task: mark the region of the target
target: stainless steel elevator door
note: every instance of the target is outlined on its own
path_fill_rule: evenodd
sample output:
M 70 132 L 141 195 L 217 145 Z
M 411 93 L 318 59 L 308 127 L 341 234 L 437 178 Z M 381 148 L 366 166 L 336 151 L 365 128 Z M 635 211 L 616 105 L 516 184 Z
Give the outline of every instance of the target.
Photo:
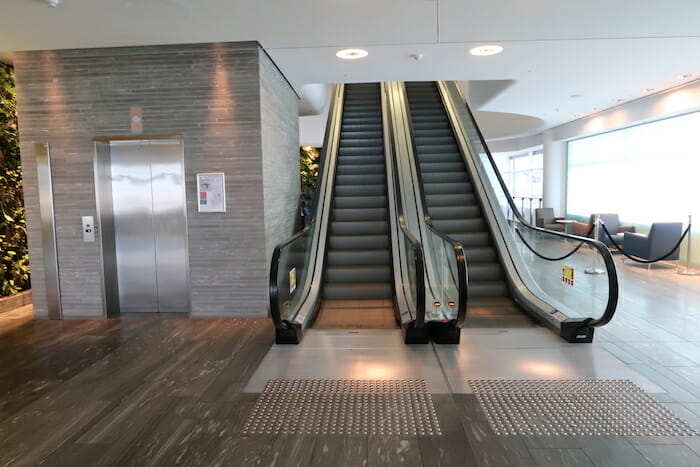
M 181 140 L 144 140 L 140 141 L 110 141 L 111 180 L 116 264 L 120 312 L 189 312 L 189 286 L 187 258 L 183 165 Z

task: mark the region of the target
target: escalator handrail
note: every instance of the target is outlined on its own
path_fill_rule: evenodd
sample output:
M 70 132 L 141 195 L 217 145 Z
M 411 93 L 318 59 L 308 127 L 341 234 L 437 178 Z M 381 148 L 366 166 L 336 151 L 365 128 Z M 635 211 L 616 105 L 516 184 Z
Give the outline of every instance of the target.
M 599 319 L 589 318 L 581 324 L 590 327 L 600 327 L 610 322 L 615 313 L 619 296 L 619 284 L 615 264 L 611 253 L 603 243 L 597 240 L 556 231 L 552 231 L 529 224 L 518 210 L 502 177 L 495 161 L 480 129 L 477 124 L 473 113 L 459 86 L 454 85 L 465 107 L 491 167 L 513 213 L 521 224 L 528 229 L 546 234 L 587 243 L 599 251 L 604 260 L 608 281 L 609 293 L 605 311 Z
M 338 103 L 335 97 L 336 92 L 334 87 L 333 96 L 328 111 L 326 128 L 324 136 L 324 145 L 319 156 L 319 165 L 317 178 L 311 205 L 312 207 L 312 215 L 307 226 L 295 234 L 287 240 L 275 246 L 271 259 L 269 282 L 270 312 L 275 328 L 279 329 L 283 329 L 291 327 L 291 323 L 287 320 L 283 320 L 281 314 L 279 307 L 279 286 L 277 282 L 281 252 L 287 247 L 298 239 L 306 234 L 315 226 L 319 208 L 320 191 L 321 179 L 324 173 L 326 162 L 328 158 L 330 134 L 333 129 L 331 124 L 334 118 Z
M 405 216 L 401 194 L 401 186 L 399 179 L 394 133 L 394 119 L 393 112 L 387 112 L 387 118 L 389 122 L 389 134 L 383 136 L 390 139 L 390 144 L 386 145 L 390 148 L 392 164 L 393 180 L 393 184 L 396 202 L 397 219 L 399 227 L 404 235 L 410 243 L 415 265 L 416 279 L 416 311 L 414 328 L 423 328 L 425 324 L 425 266 L 423 250 L 421 244 L 410 232 L 405 220 Z
M 418 178 L 419 195 L 421 202 L 421 207 L 424 221 L 429 230 L 451 246 L 455 256 L 457 267 L 458 277 L 453 279 L 456 283 L 458 291 L 458 298 L 457 317 L 455 321 L 456 327 L 461 327 L 466 319 L 468 283 L 467 266 L 463 245 L 435 227 L 429 214 L 427 208 L 427 202 L 424 190 L 422 173 L 418 159 L 417 147 L 408 97 L 404 84 L 404 95 L 406 98 L 406 115 L 411 147 L 413 154 L 414 165 Z

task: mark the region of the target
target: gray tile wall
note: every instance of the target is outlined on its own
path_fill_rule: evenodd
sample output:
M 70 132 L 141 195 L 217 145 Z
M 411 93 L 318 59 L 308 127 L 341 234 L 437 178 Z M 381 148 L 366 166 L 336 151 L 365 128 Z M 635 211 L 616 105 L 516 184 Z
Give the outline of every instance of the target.
M 64 317 L 87 317 L 103 315 L 99 244 L 82 242 L 80 219 L 81 215 L 96 215 L 93 173 L 93 137 L 130 137 L 130 107 L 143 107 L 143 135 L 182 135 L 184 139 L 192 308 L 193 316 L 265 316 L 267 312 L 266 237 L 261 128 L 261 89 L 260 78 L 265 75 L 272 93 L 283 97 L 275 101 L 280 119 L 295 117 L 285 125 L 297 125 L 296 104 L 275 86 L 282 77 L 275 77 L 268 64 L 261 64 L 258 43 L 248 42 L 27 52 L 15 53 L 20 127 L 35 308 L 37 317 L 46 316 L 36 174 L 33 146 L 35 142 L 49 142 L 53 164 L 55 209 L 63 309 Z M 227 213 L 202 214 L 196 211 L 196 172 L 224 171 L 226 175 Z M 273 142 L 270 147 L 281 147 L 281 143 Z M 265 138 L 276 139 L 274 133 Z
M 269 263 L 274 247 L 292 235 L 299 206 L 300 180 L 299 171 L 299 137 L 297 97 L 265 52 L 260 50 L 260 80 L 263 165 L 265 218 L 265 255 L 269 269 Z

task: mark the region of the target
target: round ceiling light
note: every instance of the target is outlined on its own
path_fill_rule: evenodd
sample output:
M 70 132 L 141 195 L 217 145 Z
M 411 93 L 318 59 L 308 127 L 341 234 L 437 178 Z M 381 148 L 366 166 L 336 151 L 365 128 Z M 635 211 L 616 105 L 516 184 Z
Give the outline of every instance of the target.
M 336 55 L 338 58 L 350 60 L 359 59 L 364 58 L 368 56 L 368 51 L 361 49 L 345 49 L 337 52 Z
M 470 50 L 470 54 L 476 56 L 488 56 L 497 54 L 503 51 L 503 47 L 496 45 L 486 45 L 482 46 L 475 47 Z
M 648 93 L 655 91 L 655 89 L 653 88 L 645 88 L 644 87 L 643 92 Z
M 690 74 L 683 74 L 678 77 L 681 79 L 688 79 L 692 77 L 694 75 Z

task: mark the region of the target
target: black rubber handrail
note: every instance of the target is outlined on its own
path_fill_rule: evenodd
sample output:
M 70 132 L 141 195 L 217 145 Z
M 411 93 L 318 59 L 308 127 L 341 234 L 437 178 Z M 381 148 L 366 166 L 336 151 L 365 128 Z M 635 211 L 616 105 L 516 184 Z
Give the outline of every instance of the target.
M 312 206 L 312 214 L 308 225 L 284 242 L 275 247 L 272 254 L 269 281 L 270 312 L 275 328 L 280 329 L 287 329 L 292 327 L 291 321 L 282 319 L 279 305 L 279 286 L 277 280 L 279 269 L 279 263 L 281 254 L 284 249 L 309 232 L 311 228 L 315 225 L 317 216 L 319 211 L 320 187 L 324 181 L 319 177 L 323 177 L 328 153 L 329 150 L 328 145 L 332 125 L 331 124 L 336 112 L 339 99 L 334 98 L 337 91 L 333 90 L 334 97 L 331 102 L 329 109 L 326 130 L 324 136 L 324 144 L 319 157 L 319 170 L 311 206 Z M 307 274 L 310 272 L 307 267 Z
M 461 327 L 466 319 L 468 294 L 467 265 L 463 245 L 435 227 L 429 214 L 427 208 L 427 203 L 424 191 L 422 174 L 418 157 L 417 148 L 408 98 L 404 83 L 404 93 L 409 134 L 418 181 L 419 194 L 421 201 L 421 205 L 423 218 L 429 230 L 451 246 L 454 253 L 457 266 L 457 278 L 452 277 L 456 284 L 458 291 L 458 299 L 457 316 L 454 322 L 455 327 Z
M 384 146 L 390 148 L 392 164 L 393 180 L 394 191 L 396 202 L 396 207 L 398 224 L 404 236 L 410 244 L 415 265 L 416 275 L 415 279 L 416 283 L 416 311 L 414 328 L 423 328 L 425 324 L 425 267 L 423 249 L 420 242 L 410 233 L 405 220 L 405 216 L 401 194 L 401 186 L 399 176 L 395 146 L 393 112 L 387 112 L 387 118 L 389 122 L 389 134 L 384 134 L 384 138 L 389 138 L 390 144 Z
M 608 280 L 609 293 L 608 300 L 605 311 L 599 319 L 589 318 L 582 322 L 582 327 L 600 327 L 610 322 L 615 314 L 619 297 L 619 284 L 616 269 L 612 255 L 608 249 L 602 242 L 588 238 L 560 232 L 552 231 L 531 225 L 526 221 L 518 210 L 503 179 L 481 131 L 477 124 L 473 113 L 470 107 L 458 86 L 457 91 L 461 99 L 464 104 L 483 150 L 486 155 L 512 211 L 518 220 L 525 228 L 546 234 L 587 243 L 591 245 L 600 252 L 605 264 Z M 465 135 L 468 140 L 470 135 Z

